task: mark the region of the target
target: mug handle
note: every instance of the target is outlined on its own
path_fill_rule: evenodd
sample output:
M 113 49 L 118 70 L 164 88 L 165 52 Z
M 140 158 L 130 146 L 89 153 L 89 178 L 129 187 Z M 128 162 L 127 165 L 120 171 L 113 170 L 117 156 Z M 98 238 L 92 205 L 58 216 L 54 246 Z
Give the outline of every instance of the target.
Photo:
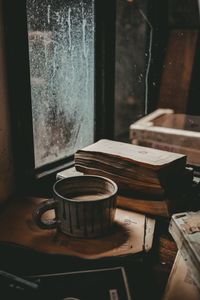
M 58 202 L 59 201 L 52 199 L 50 199 L 42 203 L 33 211 L 33 215 L 32 215 L 35 222 L 41 229 L 52 229 L 56 228 L 59 222 L 59 221 L 55 219 L 45 220 L 42 219 L 42 215 L 47 211 L 52 209 L 56 210 Z

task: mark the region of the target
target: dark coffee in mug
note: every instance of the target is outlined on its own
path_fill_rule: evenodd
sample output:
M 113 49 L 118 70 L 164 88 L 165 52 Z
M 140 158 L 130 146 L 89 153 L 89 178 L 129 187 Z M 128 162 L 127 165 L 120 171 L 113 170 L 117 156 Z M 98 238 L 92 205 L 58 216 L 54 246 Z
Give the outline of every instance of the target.
M 40 228 L 46 229 L 53 228 L 57 228 L 64 233 L 76 237 L 91 238 L 101 236 L 107 233 L 111 230 L 114 220 L 116 208 L 116 201 L 118 188 L 115 182 L 105 177 L 92 175 L 85 175 L 83 176 L 75 176 L 62 179 L 56 182 L 53 187 L 53 199 L 47 201 L 35 210 L 33 214 L 33 218 Z M 49 209 L 55 209 L 56 219 L 48 222 L 42 220 L 42 214 Z
M 93 194 L 95 193 L 90 194 L 86 193 L 87 194 L 83 194 L 77 193 L 79 194 L 70 195 L 69 198 L 72 199 L 77 200 L 81 200 L 85 201 L 85 200 L 89 201 L 92 200 L 90 201 L 101 199 L 104 194 L 99 193 Z

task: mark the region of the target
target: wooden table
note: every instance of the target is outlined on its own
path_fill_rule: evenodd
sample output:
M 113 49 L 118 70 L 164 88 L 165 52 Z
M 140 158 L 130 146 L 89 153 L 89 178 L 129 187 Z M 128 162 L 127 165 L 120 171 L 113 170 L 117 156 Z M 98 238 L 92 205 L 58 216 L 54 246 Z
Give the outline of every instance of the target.
M 11 245 L 0 242 L 0 269 L 13 273 L 21 275 L 32 275 L 41 273 L 64 272 L 76 269 L 95 268 L 100 266 L 105 268 L 108 267 L 121 265 L 124 266 L 127 272 L 128 280 L 132 294 L 134 295 L 133 299 L 138 299 L 140 300 L 149 298 L 156 300 L 162 299 L 163 292 L 177 252 L 177 248 L 168 231 L 169 220 L 160 218 L 161 219 L 156 219 L 156 225 L 153 246 L 151 250 L 145 255 L 126 256 L 113 259 L 96 260 L 88 261 L 75 257 L 63 255 L 64 253 L 56 255 L 48 253 L 48 254 L 43 253 L 33 250 L 31 246 L 26 248 L 13 244 Z M 17 226 L 13 228 L 10 221 L 16 210 L 21 208 L 14 207 L 16 208 L 10 213 L 7 222 L 8 226 L 4 226 L 10 236 L 12 236 L 12 230 L 17 230 Z M 27 216 L 26 217 L 26 223 L 38 234 L 36 229 Z M 4 211 L 0 216 L 0 222 L 5 216 Z M 20 211 L 19 214 L 23 219 L 24 212 Z M 27 202 L 27 210 L 29 207 L 29 202 Z M 37 243 L 37 238 L 35 240 Z

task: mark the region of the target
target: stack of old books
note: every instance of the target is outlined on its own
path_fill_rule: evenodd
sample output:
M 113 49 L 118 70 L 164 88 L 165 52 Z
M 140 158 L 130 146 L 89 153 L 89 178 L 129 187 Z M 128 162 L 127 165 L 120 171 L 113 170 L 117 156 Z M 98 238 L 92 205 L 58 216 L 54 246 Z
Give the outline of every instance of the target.
M 138 146 L 127 143 L 120 142 L 104 139 L 97 142 L 77 151 L 75 155 L 75 166 L 76 170 L 85 174 L 98 175 L 108 177 L 116 182 L 119 188 L 118 206 L 130 209 L 143 213 L 149 213 L 154 215 L 169 216 L 174 212 L 184 209 L 184 204 L 180 196 L 192 183 L 192 170 L 186 168 L 186 155 L 146 147 Z

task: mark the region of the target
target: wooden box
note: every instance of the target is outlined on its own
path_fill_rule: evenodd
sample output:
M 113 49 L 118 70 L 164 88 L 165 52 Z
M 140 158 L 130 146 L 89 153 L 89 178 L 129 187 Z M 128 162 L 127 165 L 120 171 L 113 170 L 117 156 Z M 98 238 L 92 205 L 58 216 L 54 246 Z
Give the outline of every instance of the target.
M 157 109 L 157 110 L 134 123 L 130 125 L 130 139 L 133 144 L 155 148 L 170 151 L 187 155 L 187 164 L 196 166 L 200 167 L 200 117 L 196 116 L 181 114 L 175 114 L 172 109 Z

